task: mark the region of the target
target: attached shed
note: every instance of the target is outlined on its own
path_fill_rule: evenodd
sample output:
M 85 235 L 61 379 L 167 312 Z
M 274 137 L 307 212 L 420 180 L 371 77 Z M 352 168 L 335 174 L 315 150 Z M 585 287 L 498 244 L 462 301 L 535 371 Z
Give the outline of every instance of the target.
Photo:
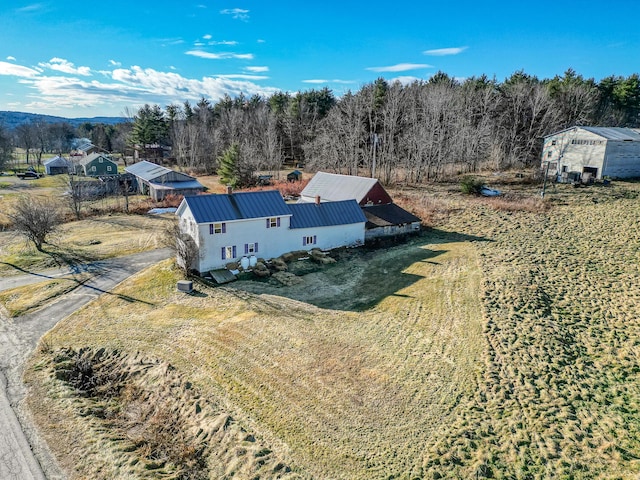
M 104 176 L 117 175 L 118 173 L 117 163 L 108 155 L 99 153 L 94 153 L 82 158 L 79 161 L 79 166 L 85 176 L 100 177 Z
M 313 202 L 319 197 L 321 202 L 332 202 L 353 199 L 361 206 L 387 204 L 392 203 L 392 199 L 377 179 L 373 178 L 318 172 L 313 177 L 307 185 L 301 192 L 300 203 Z
M 546 172 L 548 164 L 548 173 L 562 182 L 589 177 L 596 179 L 601 179 L 606 176 L 614 178 L 625 178 L 640 177 L 640 129 L 616 127 L 594 127 L 576 126 L 544 137 L 541 167 Z
M 418 232 L 421 228 L 421 219 L 395 204 L 391 203 L 392 204 L 367 206 L 361 208 L 367 220 L 365 227 L 365 239 L 368 240 L 376 238 L 401 235 Z
M 201 184 L 193 177 L 147 161 L 141 161 L 125 168 L 125 171 L 135 176 L 139 193 L 151 196 L 156 201 L 161 200 L 170 194 L 181 195 L 194 195 L 203 191 L 205 187 Z
M 52 175 L 67 174 L 71 172 L 72 168 L 71 163 L 67 160 L 60 156 L 57 156 L 50 159 L 46 160 L 43 164 L 45 168 L 45 173 L 48 175 Z

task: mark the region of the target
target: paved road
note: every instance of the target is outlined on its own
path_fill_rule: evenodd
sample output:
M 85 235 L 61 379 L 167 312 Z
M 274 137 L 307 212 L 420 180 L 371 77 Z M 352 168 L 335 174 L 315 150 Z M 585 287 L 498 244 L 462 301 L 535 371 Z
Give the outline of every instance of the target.
M 94 272 L 93 278 L 70 293 L 34 313 L 19 317 L 19 321 L 0 317 L 0 480 L 58 479 L 64 477 L 49 454 L 47 448 L 39 438 L 22 405 L 26 392 L 22 379 L 25 362 L 36 346 L 40 338 L 58 322 L 92 300 L 105 293 L 133 274 L 172 255 L 170 249 L 160 249 L 83 266 L 82 270 Z M 53 270 L 0 279 L 0 291 L 52 278 L 71 273 L 64 270 Z M 39 461 L 33 456 L 34 451 Z

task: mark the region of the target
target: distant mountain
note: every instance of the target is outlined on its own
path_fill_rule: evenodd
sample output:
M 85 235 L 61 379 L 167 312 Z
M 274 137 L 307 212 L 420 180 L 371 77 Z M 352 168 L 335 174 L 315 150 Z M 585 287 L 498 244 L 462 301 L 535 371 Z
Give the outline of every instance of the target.
M 113 124 L 122 123 L 129 120 L 125 117 L 104 117 L 82 118 L 67 118 L 40 114 L 36 114 L 20 112 L 4 111 L 0 111 L 0 125 L 1 125 L 11 130 L 20 125 L 39 121 L 47 123 L 57 123 L 66 122 L 76 127 L 84 123 L 94 123 Z

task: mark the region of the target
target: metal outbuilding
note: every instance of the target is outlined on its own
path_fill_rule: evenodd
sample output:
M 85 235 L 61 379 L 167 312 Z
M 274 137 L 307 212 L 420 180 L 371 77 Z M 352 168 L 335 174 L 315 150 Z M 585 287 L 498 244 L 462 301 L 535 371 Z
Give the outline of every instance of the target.
M 559 181 L 584 180 L 585 178 L 600 179 L 604 177 L 619 178 L 640 177 L 640 129 L 617 127 L 599 127 L 575 126 L 544 137 L 541 168 Z
M 72 172 L 72 164 L 67 160 L 60 156 L 56 156 L 43 162 L 45 169 L 45 173 L 48 175 L 52 175 L 67 174 Z
M 157 201 L 161 200 L 170 194 L 181 195 L 194 195 L 201 192 L 206 188 L 193 177 L 183 173 L 175 171 L 148 161 L 141 161 L 125 168 L 125 171 L 136 177 L 138 191 L 142 194 L 148 195 Z

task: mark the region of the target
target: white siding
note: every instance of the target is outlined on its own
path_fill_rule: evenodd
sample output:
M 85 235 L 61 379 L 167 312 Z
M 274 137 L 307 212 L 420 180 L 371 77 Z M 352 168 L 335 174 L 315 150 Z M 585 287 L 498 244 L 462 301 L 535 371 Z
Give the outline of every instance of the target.
M 566 172 L 583 172 L 584 167 L 598 168 L 597 178 L 601 178 L 604 159 L 607 143 L 606 139 L 598 135 L 579 128 L 574 128 L 545 138 L 542 157 L 542 168 L 546 170 L 546 163 L 549 162 L 556 167 L 548 169 L 550 175 L 558 175 L 562 172 L 564 167 Z
M 579 127 L 575 127 L 546 137 L 544 141 L 541 166 L 543 171 L 550 162 L 549 175 L 561 175 L 563 169 L 568 172 L 583 172 L 585 167 L 597 168 L 597 174 L 596 178 L 600 179 L 605 176 L 616 178 L 640 177 L 640 142 L 608 139 Z

